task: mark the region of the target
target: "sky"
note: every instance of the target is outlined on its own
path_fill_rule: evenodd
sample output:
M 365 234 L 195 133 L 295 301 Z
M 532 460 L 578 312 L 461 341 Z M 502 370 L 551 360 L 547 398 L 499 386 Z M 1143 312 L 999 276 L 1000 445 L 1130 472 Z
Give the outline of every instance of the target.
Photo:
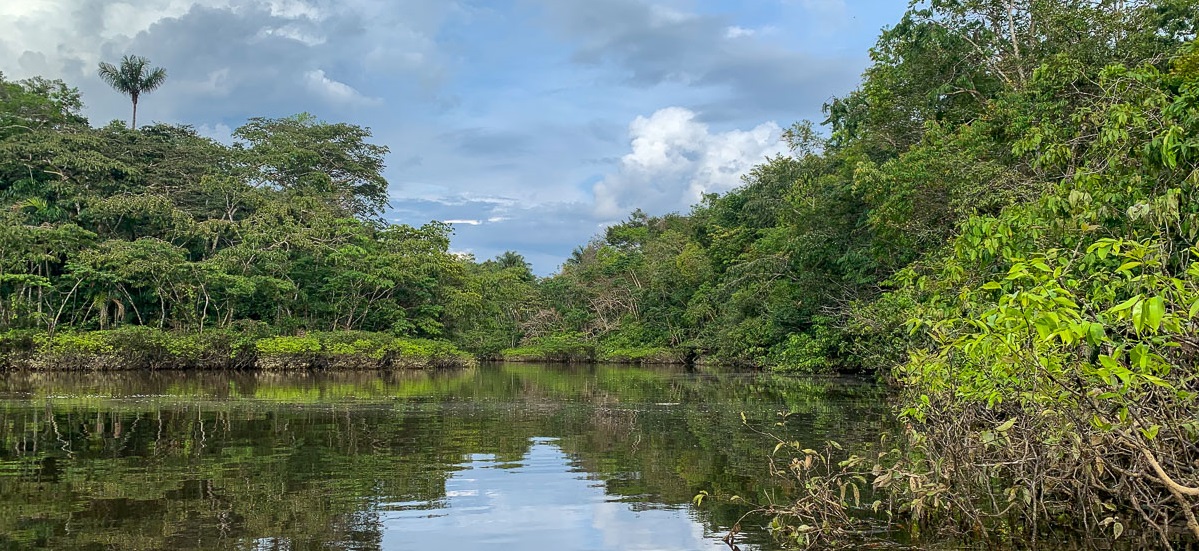
M 436 220 L 453 222 L 452 250 L 486 260 L 511 249 L 525 256 L 540 276 L 555 272 L 572 250 L 639 208 L 652 215 L 689 211 L 702 194 L 733 190 L 750 167 L 787 150 L 779 140 L 782 130 L 803 119 L 820 122 L 823 103 L 852 91 L 869 61 L 867 52 L 882 28 L 897 21 L 909 3 L 904 0 L 6 0 L 0 3 L 0 70 L 9 80 L 38 76 L 62 79 L 82 92 L 86 116 L 97 126 L 129 117 L 129 100 L 106 86 L 95 74 L 99 61 L 117 62 L 126 54 L 142 55 L 167 71 L 166 84 L 139 101 L 139 122 L 186 124 L 224 143 L 249 117 L 283 117 L 306 111 L 328 122 L 347 122 L 371 128 L 374 142 L 389 147 L 385 175 L 390 184 L 389 221 L 417 225 Z

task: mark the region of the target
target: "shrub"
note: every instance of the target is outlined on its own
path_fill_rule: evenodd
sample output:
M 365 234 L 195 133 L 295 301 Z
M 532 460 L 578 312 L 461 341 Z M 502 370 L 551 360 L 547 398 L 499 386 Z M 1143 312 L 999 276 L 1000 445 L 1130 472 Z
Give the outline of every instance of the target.
M 586 337 L 582 332 L 556 334 L 538 338 L 520 347 L 509 349 L 502 352 L 503 359 L 517 361 L 573 362 L 594 360 L 596 356 L 595 346 Z
M 814 326 L 810 333 L 795 333 L 788 336 L 787 340 L 772 347 L 769 354 L 769 360 L 776 370 L 785 371 L 811 373 L 832 372 L 841 367 L 841 349 L 844 343 L 840 328 L 835 327 L 832 319 L 827 317 L 816 317 Z
M 258 340 L 255 344 L 255 348 L 260 355 L 314 355 L 320 353 L 322 349 L 319 339 L 313 336 L 279 336 Z

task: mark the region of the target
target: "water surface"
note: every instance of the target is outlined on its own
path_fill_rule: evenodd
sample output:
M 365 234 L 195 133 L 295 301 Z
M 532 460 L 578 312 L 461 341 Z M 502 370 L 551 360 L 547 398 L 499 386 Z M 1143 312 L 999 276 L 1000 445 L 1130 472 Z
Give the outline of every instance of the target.
M 612 366 L 568 367 L 523 364 L 431 373 L 251 374 L 158 373 L 20 374 L 0 376 L 0 549 L 258 549 L 653 550 L 730 549 L 721 539 L 751 507 L 713 498 L 697 507 L 691 500 L 700 491 L 758 502 L 784 498 L 785 489 L 768 479 L 767 458 L 774 442 L 749 427 L 816 444 L 829 437 L 848 442 L 872 439 L 886 411 L 880 389 L 858 381 L 797 379 L 773 375 Z M 736 543 L 743 550 L 777 548 L 757 516 L 741 520 Z

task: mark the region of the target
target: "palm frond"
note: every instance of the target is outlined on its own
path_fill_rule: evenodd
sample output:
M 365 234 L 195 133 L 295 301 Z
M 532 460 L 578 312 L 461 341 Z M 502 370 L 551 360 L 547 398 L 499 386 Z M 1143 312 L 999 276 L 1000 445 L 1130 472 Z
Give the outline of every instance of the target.
M 163 68 L 150 68 L 148 59 L 140 56 L 126 55 L 122 60 L 119 67 L 102 61 L 98 67 L 98 74 L 102 80 L 118 91 L 130 97 L 133 104 L 133 116 L 130 127 L 136 127 L 136 116 L 138 99 L 140 95 L 157 89 L 165 82 L 166 72 Z

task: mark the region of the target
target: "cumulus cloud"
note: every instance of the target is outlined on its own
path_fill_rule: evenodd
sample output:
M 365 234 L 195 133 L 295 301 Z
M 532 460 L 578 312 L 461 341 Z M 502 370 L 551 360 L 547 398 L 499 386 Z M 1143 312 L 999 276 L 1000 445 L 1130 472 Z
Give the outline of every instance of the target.
M 609 219 L 619 217 L 637 208 L 658 212 L 683 210 L 699 201 L 703 194 L 728 191 L 740 183 L 742 175 L 766 158 L 783 152 L 785 148 L 780 141 L 781 128 L 774 122 L 763 123 L 751 129 L 714 132 L 705 124 L 697 120 L 696 112 L 680 107 L 670 107 L 658 111 L 648 117 L 639 117 L 630 124 L 631 151 L 622 158 L 617 172 L 606 177 L 594 186 L 595 212 L 598 217 Z
M 310 90 L 331 102 L 342 104 L 364 104 L 368 105 L 382 103 L 380 99 L 366 97 L 347 84 L 329 78 L 322 69 L 305 72 L 305 80 Z
M 129 0 L 121 3 L 104 0 L 59 0 L 52 2 L 0 2 L 0 61 L 0 68 L 10 79 L 38 75 L 63 79 L 82 89 L 91 118 L 102 120 L 123 116 L 122 102 L 94 74 L 98 61 L 114 61 L 129 53 L 143 55 L 169 72 L 167 82 L 144 106 L 147 120 L 187 121 L 204 116 L 210 120 L 217 105 L 225 119 L 257 115 L 283 115 L 303 111 L 381 106 L 382 100 L 362 86 L 390 80 L 434 87 L 441 81 L 445 60 L 433 36 L 455 12 L 454 3 L 437 0 L 347 0 L 333 3 L 320 0 Z

